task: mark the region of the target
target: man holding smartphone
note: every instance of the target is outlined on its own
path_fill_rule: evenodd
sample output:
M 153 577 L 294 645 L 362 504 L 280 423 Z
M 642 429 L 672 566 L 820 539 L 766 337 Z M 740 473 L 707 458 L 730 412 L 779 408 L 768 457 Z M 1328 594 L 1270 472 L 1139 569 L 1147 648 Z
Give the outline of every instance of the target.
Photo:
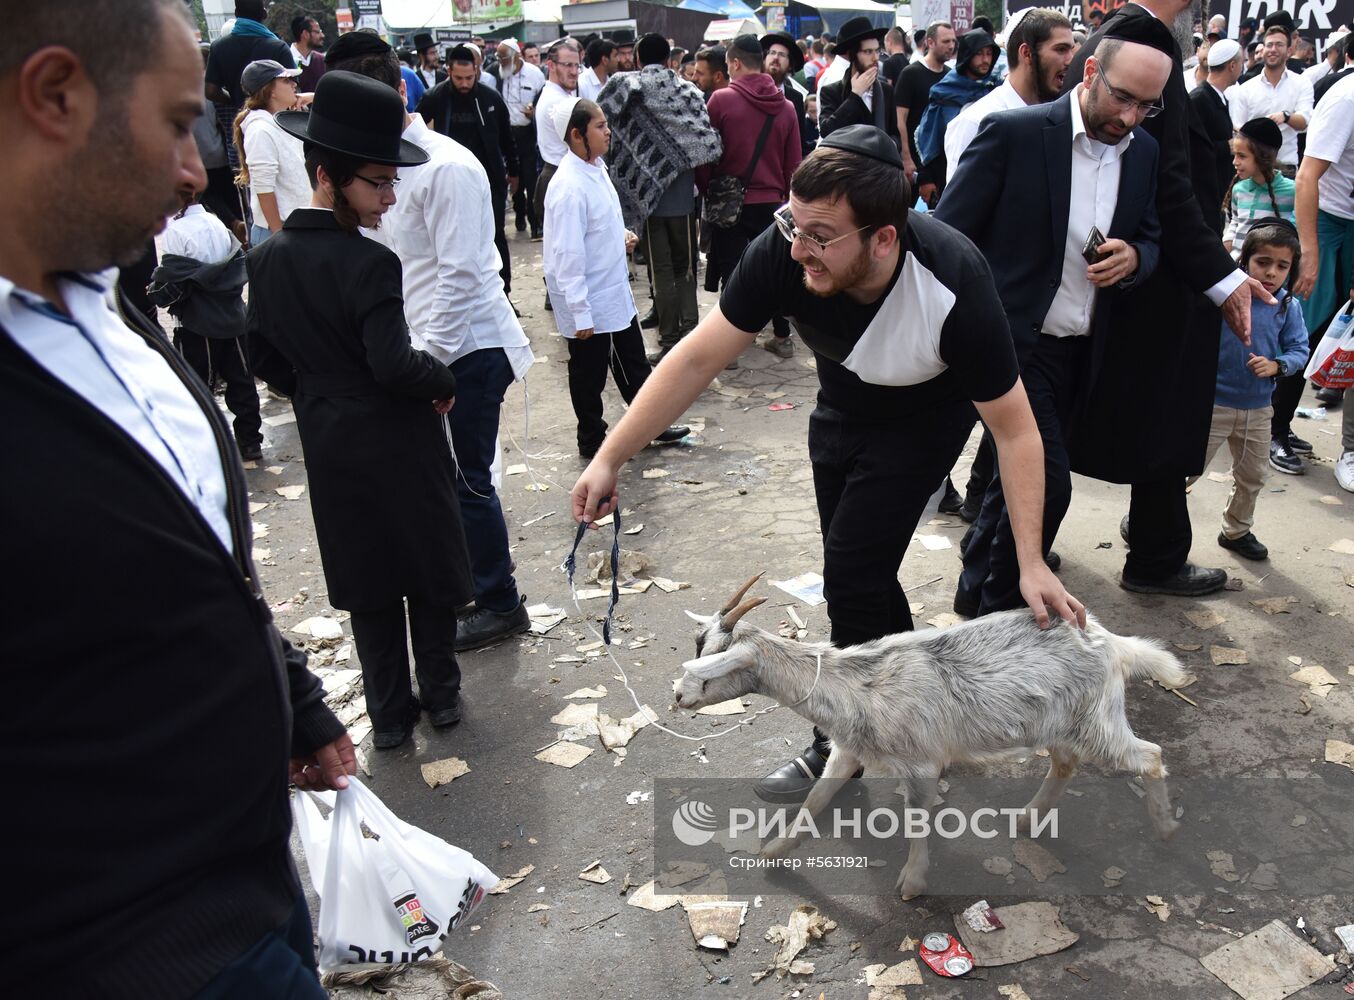
M 1071 501 L 1071 478 L 1065 438 L 1080 387 L 1094 380 L 1085 377 L 1100 363 L 1113 298 L 1155 270 L 1160 227 L 1154 206 L 1158 145 L 1139 125 L 1157 112 L 1170 71 L 1169 34 L 1154 30 L 1107 37 L 1087 61 L 1085 82 L 1054 102 L 988 116 L 965 151 L 936 211 L 937 217 L 970 237 L 988 260 L 1016 346 L 1021 373 L 1044 444 L 1045 481 L 1042 537 L 1046 555 Z M 1022 603 L 1014 541 L 999 469 L 988 490 L 968 544 L 954 605 L 956 613 L 970 616 L 1017 607 Z M 1052 226 L 1029 224 L 1047 218 Z

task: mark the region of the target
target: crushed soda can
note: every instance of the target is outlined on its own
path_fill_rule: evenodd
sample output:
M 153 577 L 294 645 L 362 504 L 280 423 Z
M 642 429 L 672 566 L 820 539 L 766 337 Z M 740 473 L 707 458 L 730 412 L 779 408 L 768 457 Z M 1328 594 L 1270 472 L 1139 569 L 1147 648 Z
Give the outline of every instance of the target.
M 938 975 L 951 978 L 965 975 L 973 969 L 975 964 L 972 954 L 951 934 L 940 932 L 934 932 L 924 935 L 917 955 Z

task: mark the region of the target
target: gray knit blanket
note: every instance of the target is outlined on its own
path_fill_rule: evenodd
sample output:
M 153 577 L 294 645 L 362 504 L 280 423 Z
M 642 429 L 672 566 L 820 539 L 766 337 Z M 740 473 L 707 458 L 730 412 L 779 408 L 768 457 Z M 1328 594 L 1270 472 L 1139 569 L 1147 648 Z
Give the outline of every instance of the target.
M 612 74 L 599 94 L 599 103 L 608 119 L 612 135 L 608 163 L 610 175 L 619 197 L 626 226 L 638 232 L 667 188 L 683 172 L 719 160 L 723 152 L 721 138 L 710 122 L 702 92 L 664 66 L 648 66 L 636 72 Z

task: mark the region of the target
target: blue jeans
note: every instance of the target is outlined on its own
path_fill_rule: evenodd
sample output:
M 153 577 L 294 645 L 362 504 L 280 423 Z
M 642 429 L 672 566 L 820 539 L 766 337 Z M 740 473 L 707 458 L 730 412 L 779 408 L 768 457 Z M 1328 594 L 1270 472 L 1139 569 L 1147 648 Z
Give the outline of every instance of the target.
M 251 246 L 259 246 L 264 242 L 272 235 L 272 231 L 268 227 L 255 224 L 251 226 L 250 234 Z
M 317 976 L 310 915 L 303 897 L 298 899 L 288 920 L 260 940 L 247 952 L 224 969 L 196 995 L 195 1000 L 233 1000 L 244 996 L 255 1000 L 327 1000 L 328 994 L 320 985 Z
M 502 400 L 513 379 L 512 368 L 502 348 L 488 348 L 471 352 L 455 361 L 449 366 L 457 381 L 455 403 L 448 417 L 458 466 L 457 489 L 472 568 L 477 607 L 505 613 L 516 608 L 520 600 L 512 572 L 507 532 L 502 509 L 491 479 L 491 468 L 495 455 Z

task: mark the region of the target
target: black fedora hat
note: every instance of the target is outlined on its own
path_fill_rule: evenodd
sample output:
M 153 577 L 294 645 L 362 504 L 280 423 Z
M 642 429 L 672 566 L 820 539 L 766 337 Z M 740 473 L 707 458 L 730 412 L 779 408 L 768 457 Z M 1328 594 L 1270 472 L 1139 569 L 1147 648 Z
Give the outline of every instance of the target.
M 413 46 L 414 50 L 420 54 L 428 49 L 436 46 L 436 42 L 431 33 L 423 32 L 417 33 L 414 37 Z
M 789 53 L 791 72 L 798 72 L 804 66 L 804 54 L 792 36 L 786 32 L 768 32 L 761 37 L 760 42 L 763 55 L 767 52 L 772 44 L 782 44 L 788 49 Z
M 842 26 L 838 34 L 837 43 L 839 51 L 855 51 L 863 41 L 872 38 L 882 40 L 887 33 L 887 27 L 875 27 L 868 17 L 862 15 L 850 18 Z
M 616 30 L 612 34 L 610 40 L 618 47 L 633 47 L 636 43 L 636 36 L 633 29 L 627 27 Z
M 397 91 L 386 84 L 352 72 L 336 70 L 325 73 L 316 86 L 314 99 L 309 111 L 282 111 L 274 117 L 279 127 L 300 140 L 366 162 L 394 166 L 415 166 L 428 162 L 429 154 L 418 145 L 401 137 L 406 121 L 406 111 Z

